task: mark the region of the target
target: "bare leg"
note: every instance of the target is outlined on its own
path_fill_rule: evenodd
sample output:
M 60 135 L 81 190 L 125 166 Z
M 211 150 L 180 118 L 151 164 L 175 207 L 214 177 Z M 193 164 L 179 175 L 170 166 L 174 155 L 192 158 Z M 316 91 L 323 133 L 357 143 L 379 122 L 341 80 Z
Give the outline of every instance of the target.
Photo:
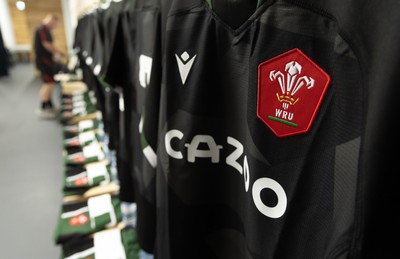
M 52 97 L 53 87 L 54 87 L 54 83 L 44 83 L 41 88 L 39 94 L 40 100 L 42 103 L 50 101 Z
M 48 119 L 52 119 L 56 118 L 56 113 L 58 112 L 53 109 L 51 101 L 54 85 L 54 83 L 43 83 L 43 84 L 39 91 L 39 98 L 41 103 L 41 107 L 37 110 L 37 114 L 42 118 Z

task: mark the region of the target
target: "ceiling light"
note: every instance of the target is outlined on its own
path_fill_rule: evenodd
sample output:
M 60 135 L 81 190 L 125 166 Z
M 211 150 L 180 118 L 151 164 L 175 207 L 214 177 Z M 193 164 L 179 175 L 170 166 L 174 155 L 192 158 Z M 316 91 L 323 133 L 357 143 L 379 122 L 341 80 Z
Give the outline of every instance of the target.
M 25 2 L 21 1 L 17 1 L 16 4 L 16 8 L 21 11 L 25 10 Z

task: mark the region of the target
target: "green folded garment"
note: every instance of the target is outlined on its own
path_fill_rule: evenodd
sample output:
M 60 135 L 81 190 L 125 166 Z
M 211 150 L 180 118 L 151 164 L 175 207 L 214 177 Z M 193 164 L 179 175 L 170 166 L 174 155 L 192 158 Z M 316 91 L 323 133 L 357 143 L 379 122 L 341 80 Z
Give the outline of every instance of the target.
M 96 105 L 97 101 L 93 92 L 91 91 L 87 91 L 82 93 L 70 95 L 63 94 L 62 97 L 61 102 L 60 121 L 63 123 L 67 122 L 72 119 L 77 117 L 81 117 L 90 114 L 95 113 L 97 110 Z
M 107 228 L 115 226 L 122 221 L 122 216 L 119 197 L 115 195 L 106 194 L 92 197 L 84 201 L 63 203 L 54 234 L 54 242 L 57 244 L 62 244 L 75 239 L 103 230 Z
M 72 104 L 78 102 L 83 101 L 87 103 L 94 103 L 96 102 L 95 93 L 92 91 L 85 91 L 85 92 L 74 94 L 62 94 L 61 97 L 61 101 L 62 105 L 67 104 Z
M 68 165 L 79 165 L 86 164 L 103 160 L 106 158 L 105 152 L 103 148 L 98 141 L 95 141 L 85 146 L 77 146 L 69 147 L 65 148 L 64 164 Z
M 68 133 L 73 133 L 77 134 L 92 130 L 94 130 L 98 129 L 100 124 L 100 120 L 98 119 L 89 119 L 87 120 L 83 120 L 74 124 L 70 125 L 67 125 L 63 126 L 63 131 L 65 134 Z
M 71 110 L 75 108 L 82 107 L 86 107 L 90 105 L 95 105 L 97 101 L 95 97 L 93 95 L 93 97 L 89 94 L 82 94 L 80 95 L 75 95 L 71 97 L 63 98 L 61 101 L 61 110 Z
M 80 259 L 89 258 L 94 259 L 98 258 L 117 259 L 121 258 L 132 259 L 139 259 L 139 254 L 140 248 L 138 244 L 136 229 L 130 227 L 126 227 L 120 230 L 118 229 L 109 230 L 95 233 L 93 236 L 79 239 L 62 245 L 61 259 Z
M 85 146 L 91 143 L 96 141 L 99 142 L 104 136 L 104 132 L 101 130 L 95 131 L 91 130 L 93 131 L 88 131 L 77 134 L 68 134 L 69 136 L 63 140 L 63 143 L 64 147 L 83 146 Z
M 103 164 L 94 163 L 90 163 L 85 166 L 81 165 L 75 166 L 67 166 L 65 170 L 63 187 L 64 195 L 82 194 L 92 187 L 94 187 L 107 184 L 111 182 L 111 171 L 110 166 Z
M 65 122 L 74 118 L 79 117 L 85 116 L 89 114 L 95 113 L 97 110 L 96 111 L 96 106 L 92 104 L 88 104 L 87 106 L 79 107 L 75 108 L 71 110 L 65 110 L 60 112 L 60 120 L 63 122 Z

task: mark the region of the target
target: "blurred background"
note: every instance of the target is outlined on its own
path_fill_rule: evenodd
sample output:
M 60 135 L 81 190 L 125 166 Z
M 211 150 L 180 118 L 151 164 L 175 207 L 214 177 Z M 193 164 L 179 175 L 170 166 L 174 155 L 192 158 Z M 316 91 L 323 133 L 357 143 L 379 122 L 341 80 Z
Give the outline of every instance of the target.
M 60 247 L 54 244 L 54 234 L 62 200 L 62 174 L 63 170 L 62 145 L 62 125 L 56 120 L 39 120 L 34 112 L 39 104 L 39 92 L 41 81 L 34 65 L 33 38 L 35 28 L 48 13 L 56 14 L 59 18 L 60 24 L 52 33 L 55 45 L 65 53 L 71 53 L 74 39 L 74 31 L 80 14 L 100 1 L 82 0 L 0 0 L 0 174 L 1 178 L 0 197 L 0 258 L 15 259 L 29 258 L 34 259 L 51 259 L 60 258 Z M 54 101 L 60 100 L 60 88 L 54 90 Z
M 53 35 L 56 46 L 67 53 L 71 51 L 74 39 L 74 33 L 77 23 L 77 17 L 84 12 L 100 2 L 99 0 L 9 0 L 0 0 L 0 27 L 3 40 L 3 44 L 9 53 L 13 62 L 32 60 L 33 56 L 32 47 L 33 35 L 35 28 L 48 13 L 56 14 L 60 19 L 60 26 L 53 31 Z

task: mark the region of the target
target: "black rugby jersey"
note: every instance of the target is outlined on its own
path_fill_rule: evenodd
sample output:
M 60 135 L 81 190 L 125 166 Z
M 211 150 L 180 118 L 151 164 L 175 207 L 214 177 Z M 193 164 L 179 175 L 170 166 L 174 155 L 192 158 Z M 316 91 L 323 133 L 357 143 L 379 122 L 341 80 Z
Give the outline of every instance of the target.
M 155 234 L 155 180 L 155 164 L 155 147 L 154 140 L 157 136 L 156 128 L 151 127 L 152 131 L 147 131 L 147 136 L 141 135 L 145 124 L 157 125 L 159 99 L 155 98 L 148 102 L 149 92 L 154 97 L 160 88 L 161 73 L 159 28 L 160 8 L 158 1 L 137 1 L 134 7 L 121 13 L 120 18 L 120 30 L 116 41 L 119 45 L 120 59 L 122 66 L 119 71 L 125 106 L 124 116 L 125 144 L 127 148 L 129 171 L 132 178 L 132 189 L 135 193 L 135 201 L 137 205 L 138 215 L 137 222 L 138 240 L 142 249 L 151 253 L 153 249 Z M 142 142 L 146 142 L 146 149 L 142 151 Z M 146 106 L 150 107 L 146 111 L 147 115 L 142 114 Z
M 75 32 L 74 49 L 76 50 L 79 62 L 79 66 L 82 70 L 82 81 L 86 84 L 89 89 L 94 91 L 97 101 L 95 105 L 96 109 L 105 114 L 105 93 L 103 88 L 98 81 L 94 72 L 94 70 L 98 70 L 101 63 L 101 50 L 102 52 L 100 33 L 98 27 L 98 17 L 96 12 L 91 12 L 93 13 L 85 14 L 79 17 L 77 26 Z
M 104 80 L 109 86 L 109 93 L 110 111 L 108 117 L 111 123 L 111 129 L 114 134 L 118 176 L 120 184 L 120 197 L 121 201 L 130 202 L 135 202 L 135 197 L 131 169 L 132 160 L 129 129 L 130 115 L 129 116 L 131 102 L 127 102 L 125 97 L 130 89 L 125 86 L 129 85 L 130 75 L 126 61 L 132 48 L 126 42 L 126 37 L 123 33 L 122 24 L 122 15 L 134 7 L 134 3 L 127 1 L 124 5 L 117 9 L 108 10 L 115 12 L 113 16 L 108 16 L 110 33 L 114 34 L 112 41 L 112 47 L 107 68 L 104 72 Z
M 337 18 L 320 6 L 302 1 L 259 1 L 247 20 L 236 25 L 213 9 L 213 1 L 175 0 L 168 14 L 165 43 L 157 156 L 157 224 L 155 254 L 157 258 L 280 258 L 344 258 L 359 255 L 359 231 L 362 226 L 359 213 L 362 191 L 361 149 L 365 132 L 366 96 L 365 77 L 359 54 L 353 47 Z M 232 6 L 230 15 L 242 11 Z

